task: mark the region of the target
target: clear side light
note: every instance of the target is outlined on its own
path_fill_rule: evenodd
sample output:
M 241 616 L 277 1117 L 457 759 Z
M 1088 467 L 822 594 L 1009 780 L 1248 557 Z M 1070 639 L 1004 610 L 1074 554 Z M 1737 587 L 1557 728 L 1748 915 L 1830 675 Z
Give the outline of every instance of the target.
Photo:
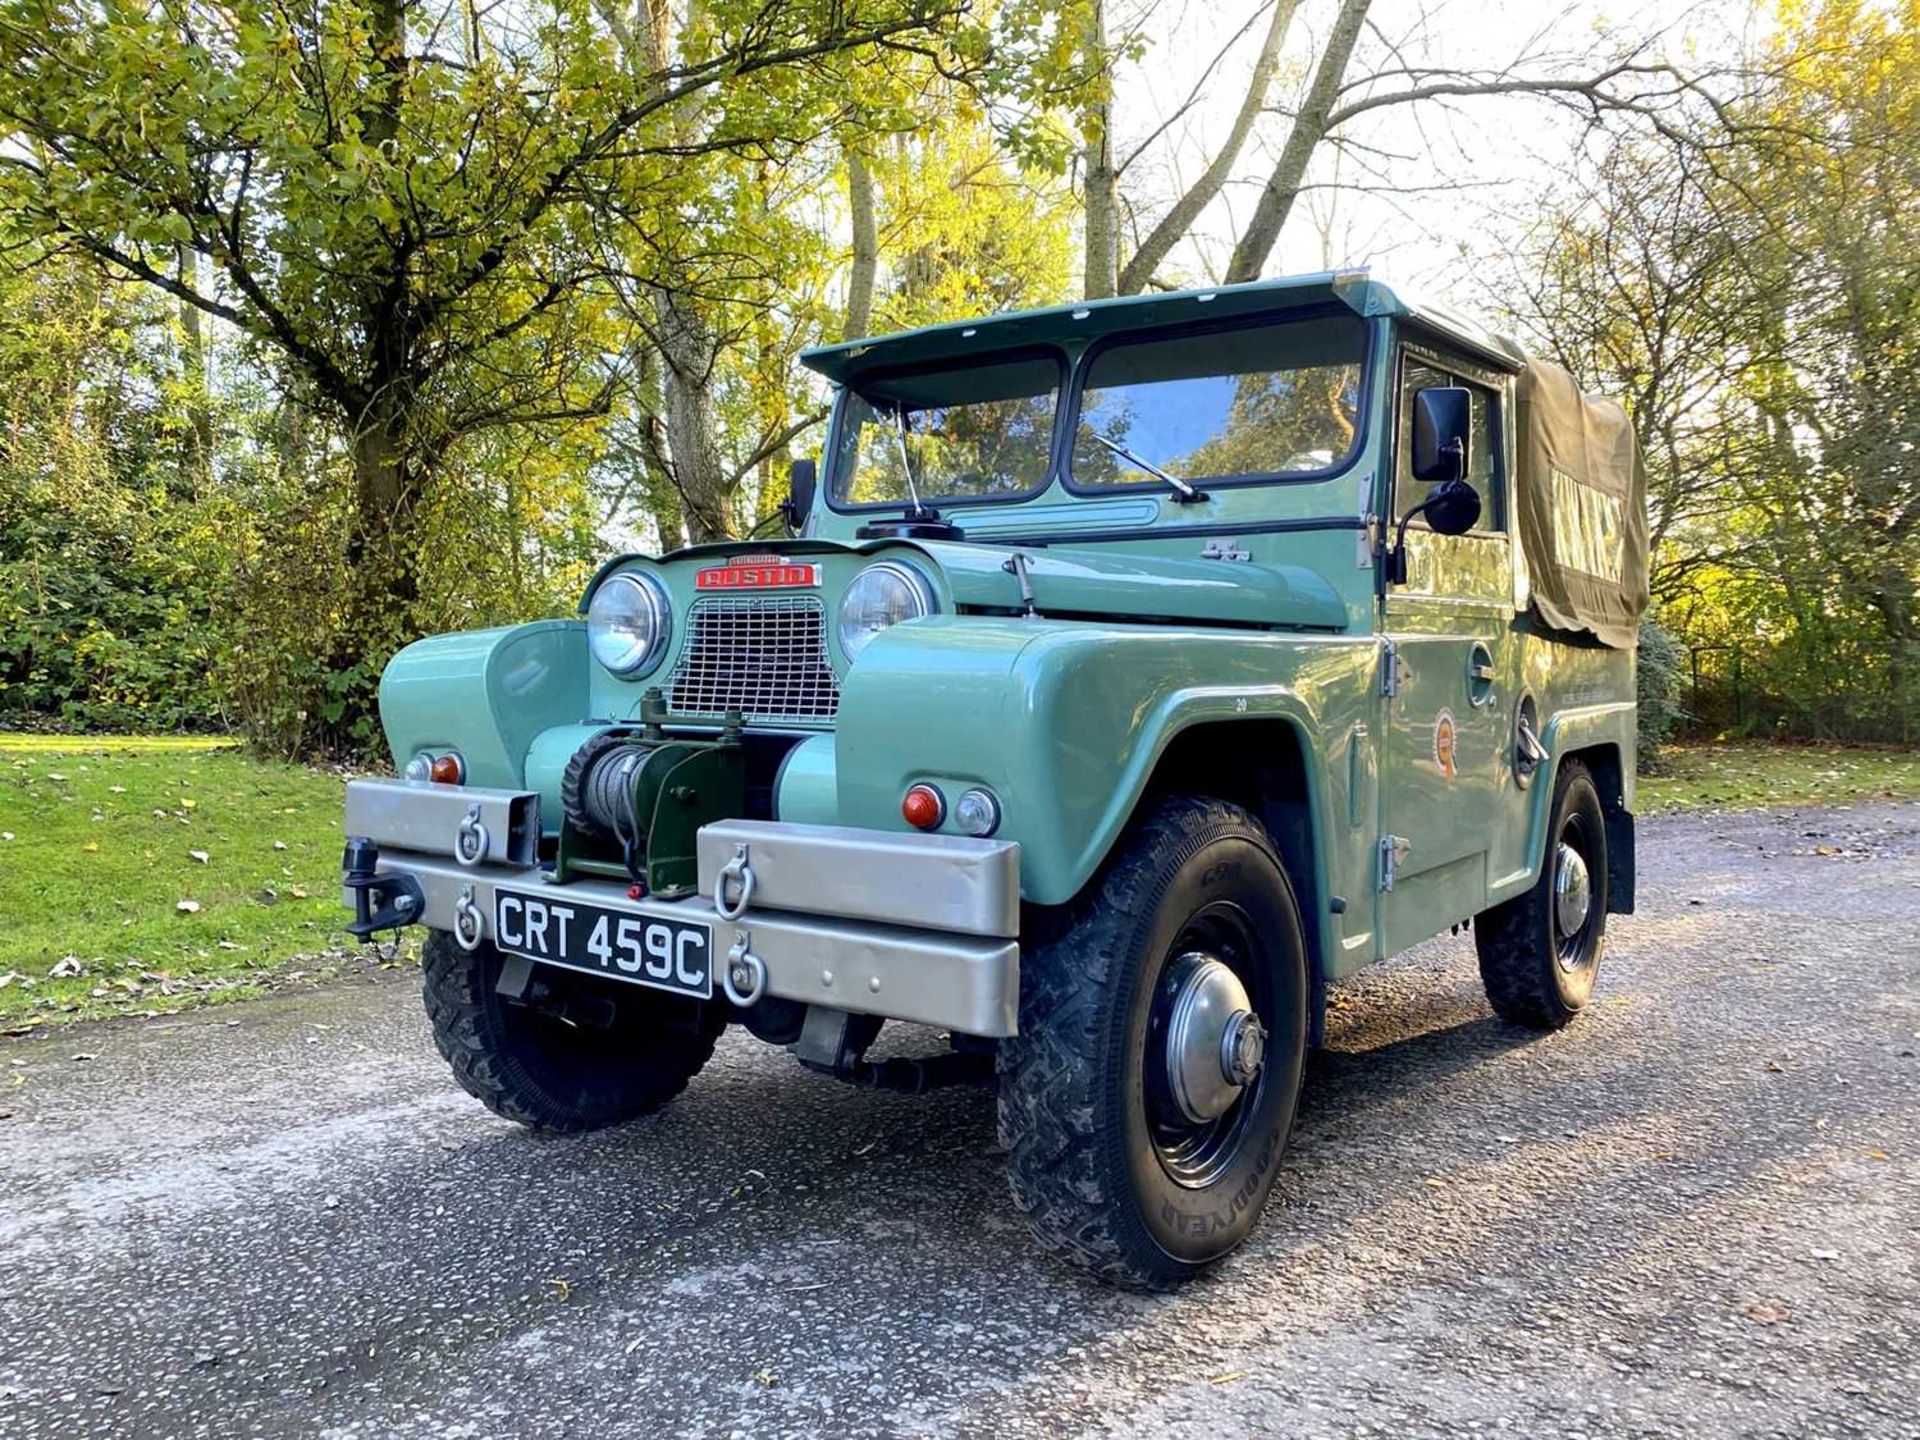
M 953 805 L 953 820 L 956 828 L 967 835 L 979 838 L 989 837 L 997 830 L 1001 819 L 1001 808 L 996 796 L 987 788 L 974 788 L 964 792 Z

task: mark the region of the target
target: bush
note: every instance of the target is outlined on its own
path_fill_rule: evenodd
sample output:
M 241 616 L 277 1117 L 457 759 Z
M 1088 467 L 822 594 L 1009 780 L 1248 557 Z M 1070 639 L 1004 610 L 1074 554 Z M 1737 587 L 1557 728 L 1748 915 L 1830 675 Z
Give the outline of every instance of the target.
M 1686 715 L 1680 697 L 1686 673 L 1686 648 L 1650 614 L 1641 621 L 1637 657 L 1637 717 L 1638 769 L 1643 773 L 1656 774 L 1660 771 L 1663 748 Z

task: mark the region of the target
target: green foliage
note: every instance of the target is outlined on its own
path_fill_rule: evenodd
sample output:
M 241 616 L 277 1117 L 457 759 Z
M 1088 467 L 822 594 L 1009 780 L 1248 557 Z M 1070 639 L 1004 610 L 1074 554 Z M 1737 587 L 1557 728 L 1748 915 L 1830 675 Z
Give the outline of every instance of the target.
M 215 609 L 226 584 L 218 556 L 202 548 L 215 517 L 195 494 L 180 410 L 171 390 L 167 315 L 152 295 L 107 283 L 93 267 L 61 258 L 28 273 L 0 273 L 0 721 L 52 720 L 67 726 L 182 726 L 207 723 L 214 711 L 205 683 Z
M 1686 678 L 1686 648 L 1650 614 L 1641 619 L 1636 656 L 1637 701 L 1637 755 L 1641 774 L 1659 774 L 1664 766 L 1666 746 L 1685 716 L 1681 698 Z

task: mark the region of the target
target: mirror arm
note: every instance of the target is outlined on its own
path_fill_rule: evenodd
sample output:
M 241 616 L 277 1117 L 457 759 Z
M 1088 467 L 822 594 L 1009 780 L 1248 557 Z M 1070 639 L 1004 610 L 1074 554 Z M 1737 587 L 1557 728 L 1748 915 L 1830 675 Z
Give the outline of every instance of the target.
M 1407 526 L 1412 519 L 1426 511 L 1436 498 L 1431 496 L 1406 512 L 1401 518 L 1396 529 L 1394 541 L 1388 551 L 1385 559 L 1387 584 L 1405 584 L 1407 580 L 1407 560 L 1405 542 Z

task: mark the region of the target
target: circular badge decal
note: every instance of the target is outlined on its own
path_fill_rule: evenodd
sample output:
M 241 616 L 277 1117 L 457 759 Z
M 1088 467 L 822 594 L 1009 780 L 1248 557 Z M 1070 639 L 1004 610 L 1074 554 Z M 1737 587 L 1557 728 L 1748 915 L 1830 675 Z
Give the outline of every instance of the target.
M 1432 742 L 1432 758 L 1439 772 L 1450 782 L 1457 775 L 1457 729 L 1455 720 L 1450 709 L 1442 708 L 1437 714 L 1434 722 Z

